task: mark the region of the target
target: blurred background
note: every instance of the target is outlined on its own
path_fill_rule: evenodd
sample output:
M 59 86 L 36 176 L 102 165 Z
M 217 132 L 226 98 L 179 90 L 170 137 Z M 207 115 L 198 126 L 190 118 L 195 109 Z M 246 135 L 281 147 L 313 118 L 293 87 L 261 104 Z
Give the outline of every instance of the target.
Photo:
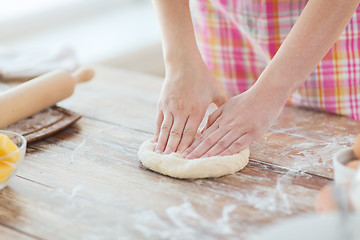
M 0 49 L 27 49 L 70 48 L 74 50 L 77 61 L 81 65 L 95 65 L 99 64 L 116 67 L 163 76 L 164 72 L 161 49 L 160 34 L 156 16 L 150 0 L 30 0 L 0 0 L 1 5 L 0 12 Z

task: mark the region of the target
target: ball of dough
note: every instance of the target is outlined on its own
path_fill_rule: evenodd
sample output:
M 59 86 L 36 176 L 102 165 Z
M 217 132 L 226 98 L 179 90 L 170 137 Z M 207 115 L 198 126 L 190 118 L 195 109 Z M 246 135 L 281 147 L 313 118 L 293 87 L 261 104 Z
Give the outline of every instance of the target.
M 192 179 L 197 178 L 207 178 L 218 177 L 234 173 L 244 168 L 247 164 L 249 160 L 249 148 L 246 149 L 236 154 L 227 156 L 216 156 L 194 159 L 184 159 L 181 154 L 177 153 L 165 154 L 161 154 L 154 152 L 156 145 L 153 141 L 153 139 L 149 139 L 142 144 L 139 149 L 138 156 L 142 164 L 146 167 L 156 172 L 176 178 L 186 179 L 188 178 Z

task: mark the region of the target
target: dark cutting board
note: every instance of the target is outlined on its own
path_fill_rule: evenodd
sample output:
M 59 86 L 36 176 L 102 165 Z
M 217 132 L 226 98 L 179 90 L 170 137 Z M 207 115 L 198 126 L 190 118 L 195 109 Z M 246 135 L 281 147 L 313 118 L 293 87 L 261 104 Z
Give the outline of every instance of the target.
M 18 122 L 11 125 L 4 129 L 5 130 L 13 131 L 19 133 L 25 137 L 29 143 L 43 139 L 59 131 L 64 129 L 72 124 L 81 118 L 81 115 L 77 113 L 71 111 L 57 106 L 53 106 L 42 111 Z M 0 92 L 4 91 L 10 87 L 2 83 L 0 83 Z

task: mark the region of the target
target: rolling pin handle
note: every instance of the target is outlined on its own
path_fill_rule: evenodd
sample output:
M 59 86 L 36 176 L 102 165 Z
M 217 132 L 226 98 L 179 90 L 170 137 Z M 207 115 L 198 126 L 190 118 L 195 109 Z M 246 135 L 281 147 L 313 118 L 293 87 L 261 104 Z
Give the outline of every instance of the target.
M 93 78 L 94 74 L 94 70 L 90 68 L 87 68 L 81 67 L 77 69 L 71 74 L 74 79 L 77 83 L 81 82 L 85 82 L 88 81 Z

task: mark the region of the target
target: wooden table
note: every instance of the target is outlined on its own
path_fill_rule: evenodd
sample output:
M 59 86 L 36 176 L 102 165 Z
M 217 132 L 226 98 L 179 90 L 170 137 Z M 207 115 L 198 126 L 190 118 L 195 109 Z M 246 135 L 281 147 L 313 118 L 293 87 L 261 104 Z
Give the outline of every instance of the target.
M 58 105 L 83 114 L 83 118 L 68 129 L 46 140 L 30 145 L 23 163 L 9 186 L 0 192 L 0 239 L 243 239 L 257 234 L 262 227 L 295 215 L 312 212 L 314 200 L 320 188 L 331 181 L 333 175 L 331 158 L 335 152 L 351 145 L 360 128 L 360 123 L 346 118 L 288 107 L 284 111 L 276 125 L 261 139 L 251 146 L 250 162 L 246 168 L 235 174 L 215 179 L 189 180 L 177 180 L 146 170 L 139 162 L 137 155 L 139 145 L 145 140 L 152 137 L 156 112 L 156 105 L 162 82 L 161 78 L 97 66 L 95 80 L 78 86 L 74 96 Z

